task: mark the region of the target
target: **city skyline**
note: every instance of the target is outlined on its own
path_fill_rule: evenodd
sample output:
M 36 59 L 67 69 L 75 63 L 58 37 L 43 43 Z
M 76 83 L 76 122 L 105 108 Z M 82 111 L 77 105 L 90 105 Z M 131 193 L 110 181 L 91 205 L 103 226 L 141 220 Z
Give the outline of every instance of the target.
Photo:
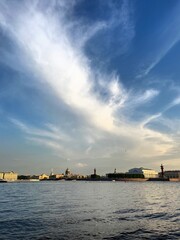
M 180 21 L 180 2 L 176 0 L 144 1 L 139 0 L 105 1 L 66 0 L 58 1 L 8 1 L 0 0 L 0 80 L 1 87 L 0 100 L 0 163 L 1 171 L 13 170 L 18 172 L 33 173 L 47 172 L 52 168 L 58 172 L 68 167 L 74 172 L 79 172 L 86 174 L 96 168 L 100 174 L 115 168 L 122 171 L 137 166 L 143 166 L 157 170 L 162 163 L 166 169 L 180 169 L 179 137 L 180 129 L 180 83 L 179 79 L 180 73 L 178 64 L 180 56 L 180 32 L 178 28 Z

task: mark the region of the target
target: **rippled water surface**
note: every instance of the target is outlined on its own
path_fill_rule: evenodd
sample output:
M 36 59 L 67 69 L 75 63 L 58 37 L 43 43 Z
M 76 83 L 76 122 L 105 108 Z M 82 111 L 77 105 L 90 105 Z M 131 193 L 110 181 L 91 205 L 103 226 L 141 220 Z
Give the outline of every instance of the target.
M 60 181 L 56 182 L 17 183 L 0 184 L 0 239 L 97 239 L 180 239 L 180 183 L 160 182 L 77 182 L 67 182 Z

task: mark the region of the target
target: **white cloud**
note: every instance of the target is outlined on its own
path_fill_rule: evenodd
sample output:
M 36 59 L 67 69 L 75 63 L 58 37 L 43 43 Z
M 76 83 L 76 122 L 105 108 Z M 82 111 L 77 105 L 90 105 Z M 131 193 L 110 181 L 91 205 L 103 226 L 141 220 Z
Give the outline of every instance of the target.
M 110 107 L 114 108 L 119 107 L 117 108 L 122 107 L 123 107 L 125 102 L 128 98 L 129 97 L 127 92 L 124 88 L 120 83 L 118 78 L 117 77 L 113 77 L 116 79 L 112 79 L 112 80 L 109 85 L 110 96 L 109 105 Z
M 84 125 L 78 127 L 82 130 L 77 132 L 77 136 L 70 136 L 60 128 L 53 124 L 46 124 L 40 128 L 27 125 L 16 119 L 11 119 L 12 122 L 25 133 L 28 140 L 52 149 L 57 153 L 62 154 L 65 159 L 82 159 L 86 154 L 86 158 L 110 158 L 115 155 L 117 156 L 121 150 L 121 143 L 126 142 L 128 150 L 126 159 L 150 156 L 162 156 L 171 148 L 173 143 L 171 137 L 159 132 L 148 129 L 146 124 L 159 116 L 150 116 L 142 123 L 129 118 L 122 114 L 124 110 L 131 111 L 136 108 L 151 101 L 158 96 L 159 91 L 155 89 L 148 89 L 143 92 L 136 93 L 132 90 L 127 91 L 121 82 L 119 77 L 112 75 L 108 80 L 104 86 L 108 93 L 108 101 L 105 101 L 93 91 L 96 80 L 94 70 L 91 66 L 82 45 L 76 45 L 74 40 L 69 33 L 69 26 L 67 20 L 62 16 L 58 19 L 50 11 L 45 15 L 37 6 L 29 9 L 26 9 L 19 14 L 14 16 L 12 23 L 8 22 L 8 14 L 4 14 L 4 21 L 9 23 L 2 25 L 6 30 L 10 32 L 12 38 L 18 45 L 21 50 L 21 56 L 25 61 L 32 72 L 37 74 L 42 85 L 48 85 L 60 102 L 62 101 L 81 118 Z M 98 25 L 94 32 L 87 34 L 85 41 L 103 27 Z M 124 9 L 125 18 L 123 24 L 129 27 L 128 14 Z M 103 74 L 99 73 L 97 81 L 103 83 Z M 118 119 L 114 116 L 117 110 L 121 113 Z M 177 99 L 174 104 L 180 103 Z M 85 166 L 78 162 L 79 166 Z
M 57 21 L 53 15 L 45 15 L 38 9 L 31 9 L 31 11 L 26 10 L 16 17 L 12 25 L 8 27 L 13 37 L 22 49 L 23 52 L 32 63 L 32 71 L 34 71 L 41 76 L 41 80 L 48 84 L 60 98 L 67 104 L 78 111 L 83 116 L 94 125 L 107 131 L 115 131 L 113 112 L 113 108 L 110 106 L 104 103 L 92 92 L 93 86 L 93 79 L 94 77 L 92 69 L 89 68 L 88 60 L 84 54 L 82 49 L 74 48 L 73 43 L 73 39 L 70 39 L 64 21 Z M 112 101 L 116 100 L 117 96 L 113 96 Z M 119 91 L 124 92 L 119 87 Z
M 165 109 L 165 111 L 166 111 L 172 108 L 173 107 L 178 106 L 176 105 L 180 105 L 180 97 L 176 97 Z
M 159 90 L 149 89 L 147 90 L 140 96 L 136 99 L 136 102 L 141 103 L 142 102 L 143 103 L 147 102 L 151 100 L 159 94 L 159 91 L 157 91 Z
M 157 118 L 159 118 L 162 114 L 163 113 L 160 113 L 146 117 L 146 119 L 144 119 L 141 123 L 141 127 L 144 128 L 145 128 L 146 125 L 155 120 L 157 120 Z
M 55 126 L 52 124 L 47 124 L 44 126 L 44 130 L 43 128 L 35 128 L 27 125 L 16 119 L 12 118 L 9 119 L 9 120 L 24 132 L 29 135 L 34 136 L 45 138 L 47 138 L 55 140 L 59 140 L 68 141 L 70 140 L 69 136 L 66 135 L 68 134 L 63 133 L 63 131 L 59 129 Z
M 82 163 L 80 162 L 75 165 L 79 168 L 83 168 L 89 166 L 85 163 Z

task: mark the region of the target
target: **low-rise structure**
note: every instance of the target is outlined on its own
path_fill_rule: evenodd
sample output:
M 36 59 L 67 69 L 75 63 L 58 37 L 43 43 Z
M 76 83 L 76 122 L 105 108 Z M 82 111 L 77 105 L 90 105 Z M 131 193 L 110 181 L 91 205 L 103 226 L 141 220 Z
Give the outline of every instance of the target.
M 50 175 L 49 178 L 51 180 L 56 180 L 64 178 L 64 174 L 53 174 L 55 175 Z
M 3 179 L 4 175 L 4 173 L 2 172 L 0 172 L 0 179 Z
M 120 173 L 114 172 L 116 173 L 108 173 L 106 174 L 106 178 L 111 179 L 117 180 L 120 179 L 144 179 L 144 175 L 140 173 L 136 173 L 132 174 L 128 173 Z
M 88 177 L 86 175 L 76 174 L 73 176 L 77 179 L 84 179 Z
M 18 174 L 12 171 L 8 172 L 0 172 L 0 179 L 2 179 L 6 181 L 16 181 L 18 176 Z
M 164 171 L 164 177 L 171 179 L 176 179 L 174 178 L 179 179 L 180 179 L 180 170 L 170 170 L 168 171 Z
M 43 175 L 42 173 L 39 177 L 39 180 L 44 180 L 49 179 L 49 176 L 43 173 Z
M 142 168 L 134 168 L 129 170 L 128 173 L 129 174 L 143 174 L 144 178 L 158 178 L 158 172 L 157 172 L 154 170 L 141 167 Z

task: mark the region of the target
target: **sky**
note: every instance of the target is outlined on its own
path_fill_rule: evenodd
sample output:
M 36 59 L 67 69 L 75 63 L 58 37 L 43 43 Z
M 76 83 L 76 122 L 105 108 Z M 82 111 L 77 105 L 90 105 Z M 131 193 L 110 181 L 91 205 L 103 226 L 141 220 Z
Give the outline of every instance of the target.
M 153 0 L 149 1 L 137 0 L 113 0 L 109 1 L 99 0 L 51 0 L 0 0 L 0 7 L 0 171 L 8 171 L 13 170 L 21 174 L 31 174 L 50 173 L 52 168 L 57 173 L 64 172 L 67 167 L 74 173 L 91 174 L 96 167 L 98 174 L 112 173 L 116 167 L 117 172 L 123 172 L 134 167 L 145 167 L 160 170 L 160 165 L 164 164 L 165 170 L 180 169 L 180 66 L 180 2 L 176 0 Z

